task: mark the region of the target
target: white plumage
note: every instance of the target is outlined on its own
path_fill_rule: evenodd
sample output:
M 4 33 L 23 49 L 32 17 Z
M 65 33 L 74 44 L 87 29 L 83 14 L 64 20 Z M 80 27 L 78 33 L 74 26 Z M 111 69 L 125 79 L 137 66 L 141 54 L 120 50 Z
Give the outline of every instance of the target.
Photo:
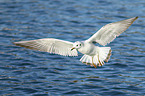
M 53 53 L 65 56 L 78 56 L 78 55 L 77 51 L 82 52 L 80 53 L 84 54 L 82 58 L 79 60 L 82 62 L 90 65 L 95 67 L 104 65 L 104 61 L 107 63 L 111 55 L 111 48 L 109 47 L 99 47 L 94 45 L 94 42 L 98 43 L 104 46 L 111 42 L 112 41 L 129 27 L 138 17 L 133 17 L 135 18 L 132 18 L 117 22 L 108 24 L 104 26 L 97 32 L 91 37 L 87 40 L 83 41 L 78 41 L 74 43 L 67 41 L 51 38 L 49 38 L 33 40 L 26 41 L 14 42 L 15 45 L 23 47 L 40 51 L 44 51 L 46 52 Z
M 71 52 L 71 48 L 73 47 L 73 43 L 68 41 L 61 40 L 52 38 L 44 38 L 46 39 L 42 39 L 32 40 L 26 41 L 14 42 L 15 45 L 27 48 L 36 50 L 41 51 L 52 53 L 53 53 L 65 56 L 78 56 L 78 54 L 76 50 L 72 50 Z
M 132 18 L 124 20 L 118 22 L 110 23 L 104 26 L 97 32 L 91 37 L 86 41 L 91 42 L 93 41 L 98 43 L 104 46 L 108 44 L 106 43 L 109 43 L 115 39 L 116 37 L 117 36 L 118 36 L 122 33 L 127 29 L 128 29 L 128 27 L 139 17 L 136 17 Z

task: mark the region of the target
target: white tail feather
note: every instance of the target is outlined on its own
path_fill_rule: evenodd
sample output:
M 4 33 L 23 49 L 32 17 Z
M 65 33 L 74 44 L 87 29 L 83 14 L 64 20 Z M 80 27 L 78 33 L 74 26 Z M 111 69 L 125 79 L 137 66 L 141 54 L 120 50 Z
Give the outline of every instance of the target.
M 98 51 L 100 61 L 103 61 L 108 62 L 109 58 L 110 60 L 111 52 L 111 48 L 109 47 L 99 47 L 99 53 Z
M 88 55 L 83 55 L 83 57 L 79 60 L 82 62 L 87 64 L 91 64 L 92 62 L 92 57 Z
M 104 65 L 104 61 L 107 62 L 108 62 L 109 59 L 111 55 L 111 48 L 109 47 L 98 47 L 99 51 L 98 49 L 97 52 L 95 56 L 91 56 L 84 54 L 86 55 L 82 55 L 84 56 L 79 60 L 83 63 L 85 63 L 95 67 L 94 64 L 97 66 L 101 66 Z

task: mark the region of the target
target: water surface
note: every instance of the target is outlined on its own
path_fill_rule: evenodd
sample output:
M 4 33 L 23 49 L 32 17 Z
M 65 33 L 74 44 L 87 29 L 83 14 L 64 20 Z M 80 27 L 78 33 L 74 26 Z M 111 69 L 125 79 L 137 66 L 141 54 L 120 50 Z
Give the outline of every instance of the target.
M 0 3 L 0 71 L 0 95 L 3 96 L 69 96 L 143 96 L 145 93 L 145 36 L 145 18 L 144 14 L 145 10 L 145 5 L 144 0 L 124 0 L 126 1 L 121 0 L 115 1 L 117 0 L 24 0 L 26 1 L 18 0 L 1 0 Z M 66 40 L 74 42 L 75 41 L 79 41 L 87 39 L 105 24 L 122 20 L 133 17 L 139 16 L 139 19 L 133 23 L 133 24 L 127 31 L 122 34 L 107 46 L 112 47 L 112 54 L 111 58 L 108 63 L 103 66 L 96 69 L 92 67 L 85 65 L 78 60 L 83 56 L 80 53 L 78 57 L 65 57 L 58 55 L 35 51 L 19 47 L 13 45 L 12 42 L 24 40 L 30 40 L 44 38 L 54 38 Z

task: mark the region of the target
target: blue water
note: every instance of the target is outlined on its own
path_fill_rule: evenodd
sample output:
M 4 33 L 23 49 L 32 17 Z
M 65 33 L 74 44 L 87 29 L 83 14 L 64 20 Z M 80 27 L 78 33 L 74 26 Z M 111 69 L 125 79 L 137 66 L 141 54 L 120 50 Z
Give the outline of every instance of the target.
M 0 3 L 0 95 L 3 96 L 141 96 L 145 95 L 145 14 L 145 4 L 144 0 L 1 0 Z M 103 66 L 96 69 L 92 67 L 85 65 L 78 60 L 83 56 L 80 53 L 78 57 L 64 57 L 59 55 L 51 54 L 45 52 L 41 52 L 27 49 L 13 45 L 12 42 L 24 40 L 30 40 L 44 38 L 54 38 L 66 40 L 74 42 L 75 41 L 79 41 L 87 39 L 99 29 L 104 25 L 113 22 L 129 18 L 139 16 L 139 19 L 135 21 L 131 27 L 112 42 L 106 46 L 112 47 L 112 54 L 111 58 L 108 63 Z

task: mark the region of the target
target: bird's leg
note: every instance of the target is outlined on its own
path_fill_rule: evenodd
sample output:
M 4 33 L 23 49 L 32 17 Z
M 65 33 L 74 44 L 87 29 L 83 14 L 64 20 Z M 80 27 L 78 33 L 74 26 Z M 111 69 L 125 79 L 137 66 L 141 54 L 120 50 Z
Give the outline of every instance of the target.
M 99 66 L 102 66 L 102 64 L 99 59 L 99 54 L 98 57 Z
M 96 68 L 98 67 L 94 64 L 93 60 L 93 56 L 92 58 L 92 63 L 95 68 Z

